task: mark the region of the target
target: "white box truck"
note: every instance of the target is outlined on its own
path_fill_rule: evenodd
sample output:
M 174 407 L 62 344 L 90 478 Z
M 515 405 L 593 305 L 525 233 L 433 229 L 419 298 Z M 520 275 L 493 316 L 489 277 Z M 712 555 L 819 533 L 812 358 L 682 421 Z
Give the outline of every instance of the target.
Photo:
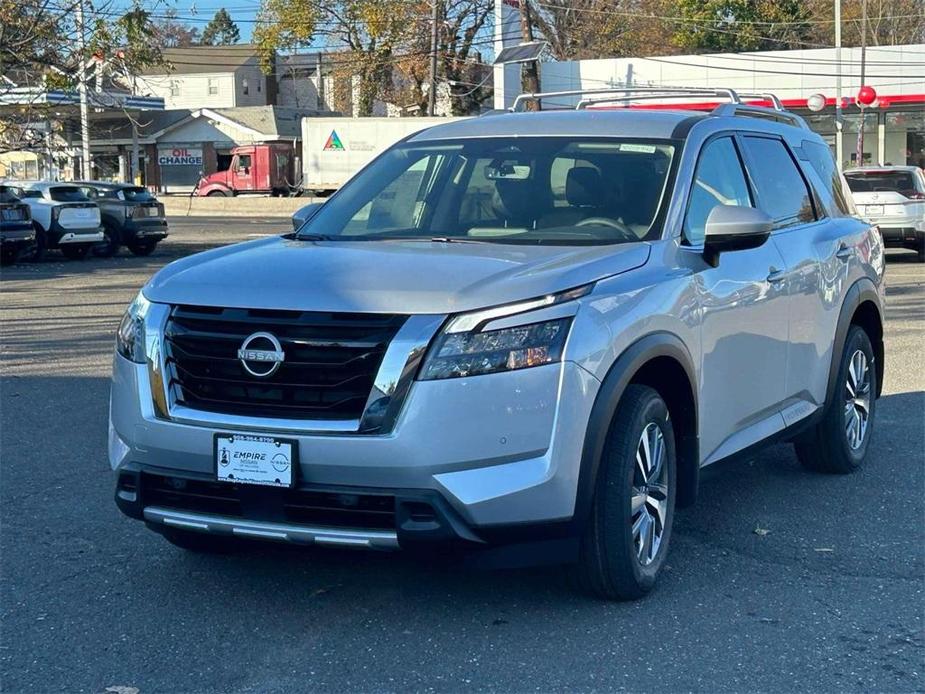
M 406 136 L 437 124 L 446 123 L 460 118 L 434 117 L 379 118 L 375 117 L 354 118 L 350 117 L 304 117 L 302 121 L 302 187 L 307 192 L 329 192 L 337 189 L 379 153 Z

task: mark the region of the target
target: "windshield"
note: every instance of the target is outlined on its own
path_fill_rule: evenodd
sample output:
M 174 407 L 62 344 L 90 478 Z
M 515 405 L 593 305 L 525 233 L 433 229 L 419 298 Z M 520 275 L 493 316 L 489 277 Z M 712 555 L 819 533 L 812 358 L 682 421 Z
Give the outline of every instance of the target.
M 389 150 L 364 169 L 300 228 L 298 238 L 335 237 L 339 240 L 438 239 L 504 243 L 603 244 L 658 238 L 660 214 L 676 146 L 668 141 L 550 137 L 455 139 L 442 143 L 403 144 Z
M 19 199 L 17 195 L 17 190 L 11 187 L 5 186 L 0 185 L 0 202 L 7 203 L 19 202 Z
M 58 202 L 88 202 L 88 197 L 80 188 L 68 186 L 62 186 L 60 187 L 53 187 L 49 189 L 49 196 L 51 200 Z
M 854 172 L 846 174 L 848 185 L 852 192 L 897 192 L 906 196 L 921 192 L 917 190 L 915 178 L 911 171 L 883 171 L 866 173 Z

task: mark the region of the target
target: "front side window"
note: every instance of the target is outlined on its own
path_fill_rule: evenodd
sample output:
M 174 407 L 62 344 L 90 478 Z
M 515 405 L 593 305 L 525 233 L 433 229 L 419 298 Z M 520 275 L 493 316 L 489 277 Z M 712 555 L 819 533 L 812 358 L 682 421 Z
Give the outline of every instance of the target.
M 746 136 L 743 140 L 750 164 L 749 171 L 755 186 L 758 206 L 774 220 L 776 229 L 816 220 L 816 216 L 810 192 L 804 179 L 792 157 L 781 140 L 763 137 Z
M 244 173 L 251 167 L 251 155 L 239 155 L 237 164 L 236 169 Z
M 704 242 L 706 222 L 712 209 L 719 205 L 753 206 L 750 194 L 736 146 L 731 137 L 721 137 L 707 143 L 701 152 L 691 190 L 683 231 L 685 240 L 691 245 L 699 245 Z
M 497 243 L 552 244 L 573 245 L 630 242 L 659 238 L 661 226 L 660 220 L 676 146 L 673 142 L 555 137 L 525 137 L 514 140 L 503 138 L 477 138 L 444 142 L 404 143 L 386 152 L 349 182 L 336 197 L 309 220 L 299 233 L 305 236 L 341 237 L 347 240 L 429 239 L 442 238 Z

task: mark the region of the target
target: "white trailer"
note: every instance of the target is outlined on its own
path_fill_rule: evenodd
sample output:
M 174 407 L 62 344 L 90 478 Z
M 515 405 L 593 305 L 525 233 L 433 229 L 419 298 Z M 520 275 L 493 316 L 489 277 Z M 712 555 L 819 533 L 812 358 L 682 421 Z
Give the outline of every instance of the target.
M 443 117 L 412 117 L 400 118 L 304 117 L 302 121 L 302 188 L 307 191 L 335 191 L 379 153 L 406 136 L 429 127 L 459 119 Z

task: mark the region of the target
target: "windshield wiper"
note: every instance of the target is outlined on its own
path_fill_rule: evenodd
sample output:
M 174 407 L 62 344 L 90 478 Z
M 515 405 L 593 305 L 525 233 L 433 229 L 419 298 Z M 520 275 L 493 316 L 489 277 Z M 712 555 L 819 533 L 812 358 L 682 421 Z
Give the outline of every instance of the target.
M 335 240 L 335 237 L 330 235 L 312 234 L 296 234 L 295 239 L 303 241 L 328 241 Z
M 429 239 L 430 242 L 439 243 L 489 243 L 488 241 L 476 239 L 457 237 L 448 237 L 445 236 L 441 237 L 433 237 Z

